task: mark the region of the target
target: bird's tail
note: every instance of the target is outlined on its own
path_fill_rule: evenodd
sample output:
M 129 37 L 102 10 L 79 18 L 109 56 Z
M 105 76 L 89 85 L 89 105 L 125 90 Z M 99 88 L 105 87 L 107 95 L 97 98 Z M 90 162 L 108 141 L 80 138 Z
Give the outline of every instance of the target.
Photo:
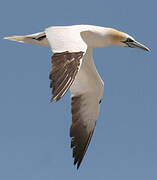
M 47 40 L 45 32 L 41 32 L 33 34 L 22 36 L 16 36 L 4 37 L 4 39 L 15 41 L 22 42 L 22 43 L 26 43 L 37 44 L 43 46 L 49 46 L 49 44 Z

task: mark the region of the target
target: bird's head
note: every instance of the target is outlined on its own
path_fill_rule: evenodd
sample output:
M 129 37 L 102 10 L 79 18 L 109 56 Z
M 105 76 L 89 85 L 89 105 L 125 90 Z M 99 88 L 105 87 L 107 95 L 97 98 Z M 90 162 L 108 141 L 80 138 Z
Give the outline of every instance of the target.
M 142 44 L 136 41 L 134 38 L 127 34 L 123 32 L 121 32 L 117 30 L 110 28 L 109 28 L 108 32 L 109 38 L 111 45 L 122 46 L 126 47 L 137 48 L 142 49 L 146 51 L 150 51 L 149 48 L 148 48 Z

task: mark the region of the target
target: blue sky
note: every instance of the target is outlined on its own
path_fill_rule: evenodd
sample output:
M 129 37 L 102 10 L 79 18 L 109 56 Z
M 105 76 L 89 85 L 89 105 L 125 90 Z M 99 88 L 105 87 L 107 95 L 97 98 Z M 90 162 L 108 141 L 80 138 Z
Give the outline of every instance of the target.
M 1 2 L 0 11 L 1 30 L 0 41 L 1 50 L 0 73 L 0 179 L 7 180 L 36 180 L 85 179 L 96 180 L 94 179 L 121 180 L 140 180 L 157 179 L 157 79 L 156 42 L 156 32 L 157 26 L 156 19 L 157 15 L 156 8 L 157 4 L 154 0 L 146 1 L 147 0 L 139 1 L 135 0 L 129 1 L 124 0 L 114 1 L 99 1 L 81 0 L 77 1 L 71 0 L 67 1 L 55 0 L 36 1 L 6 0 Z M 69 130 L 71 123 L 70 99 L 68 93 L 57 103 L 50 103 L 51 94 L 48 77 L 51 66 L 51 52 L 48 48 L 32 45 L 22 44 L 4 40 L 1 37 L 12 35 L 23 35 L 42 31 L 47 27 L 55 25 L 71 25 L 74 24 L 90 24 L 116 28 L 120 30 L 128 33 L 140 42 L 146 45 L 152 50 L 151 53 L 136 49 L 116 47 L 111 47 L 94 50 L 95 63 L 105 85 L 104 94 L 99 117 L 91 143 L 78 172 L 73 165 L 72 152 L 70 148 L 70 143 Z

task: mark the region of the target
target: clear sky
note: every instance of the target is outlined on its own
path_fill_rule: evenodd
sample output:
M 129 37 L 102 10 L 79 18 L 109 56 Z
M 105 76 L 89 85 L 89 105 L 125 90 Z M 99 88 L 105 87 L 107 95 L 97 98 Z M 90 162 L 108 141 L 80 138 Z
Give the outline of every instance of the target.
M 95 180 L 157 180 L 157 57 L 156 53 L 157 29 L 156 12 L 157 2 L 153 0 L 130 1 L 122 0 L 112 0 L 108 1 L 102 0 L 65 0 L 47 0 L 43 1 L 31 0 L 2 0 L 0 8 L 0 45 L 1 49 L 0 58 L 0 180 L 59 180 L 63 179 L 72 180 L 86 179 Z M 106 27 L 113 27 L 130 34 L 137 40 L 146 45 L 152 50 L 151 53 L 136 49 L 116 47 L 111 47 L 94 50 L 95 63 L 105 85 L 104 94 L 99 117 L 91 143 L 86 154 L 79 170 L 73 166 L 72 152 L 70 145 L 69 129 L 71 124 L 71 109 L 70 105 L 71 101 L 68 93 L 57 103 L 50 103 L 51 94 L 48 77 L 51 67 L 51 52 L 48 48 L 35 45 L 24 44 L 3 40 L 2 37 L 12 35 L 23 35 L 42 31 L 47 27 L 55 25 L 71 25 L 74 24 L 89 24 L 98 25 Z

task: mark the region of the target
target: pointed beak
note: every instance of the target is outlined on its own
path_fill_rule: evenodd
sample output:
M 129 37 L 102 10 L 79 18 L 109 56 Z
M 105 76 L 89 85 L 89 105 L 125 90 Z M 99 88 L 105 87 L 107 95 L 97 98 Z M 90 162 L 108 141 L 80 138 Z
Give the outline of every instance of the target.
M 150 51 L 151 50 L 142 44 L 136 41 L 132 41 L 134 42 L 127 42 L 127 45 L 130 47 L 134 48 L 138 48 L 146 51 Z

